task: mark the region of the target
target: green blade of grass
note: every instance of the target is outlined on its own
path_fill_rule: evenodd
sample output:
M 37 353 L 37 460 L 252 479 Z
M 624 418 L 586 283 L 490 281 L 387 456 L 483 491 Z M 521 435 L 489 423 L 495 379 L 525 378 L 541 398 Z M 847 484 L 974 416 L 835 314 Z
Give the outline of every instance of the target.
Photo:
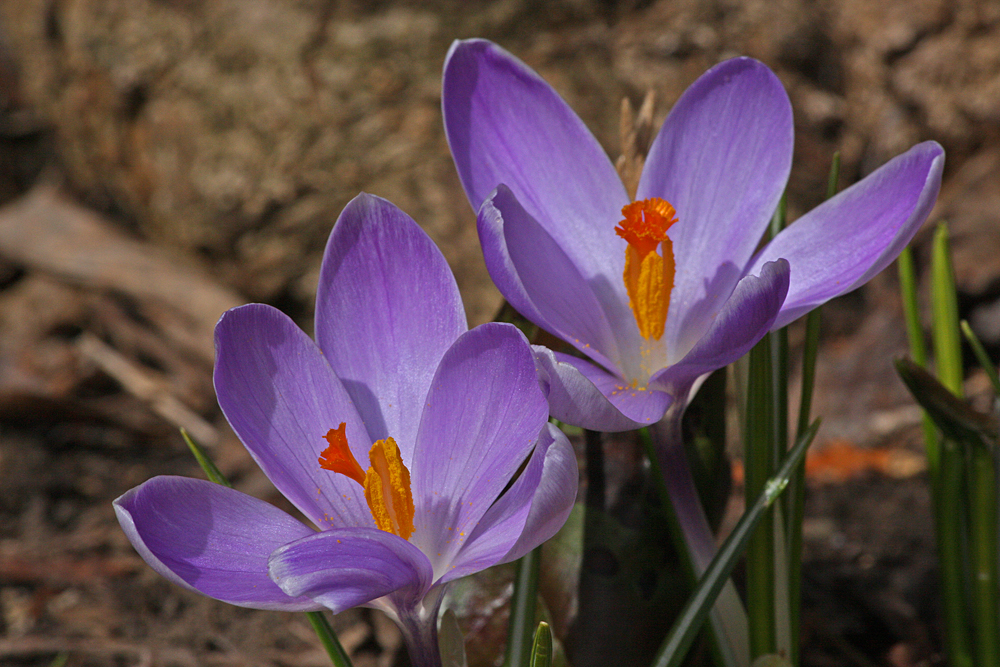
M 514 583 L 514 590 L 510 605 L 510 617 L 508 629 L 507 645 L 503 667 L 527 667 L 530 662 L 533 643 L 533 629 L 535 625 L 535 616 L 539 574 L 541 547 L 537 547 L 518 560 Z
M 901 295 L 911 356 L 915 363 L 922 367 L 927 367 L 927 353 L 920 318 L 912 248 L 906 247 L 899 256 L 897 263 L 900 283 Z M 940 446 L 938 441 L 937 432 L 929 416 L 925 412 L 922 419 L 925 450 L 927 459 L 932 496 L 936 498 L 938 494 L 937 488 L 939 477 Z
M 952 665 L 960 667 L 973 664 L 971 648 L 970 621 L 965 593 L 972 571 L 964 550 L 967 543 L 965 527 L 968 523 L 967 505 L 965 501 L 966 479 L 964 453 L 956 441 L 946 435 L 941 444 L 937 507 L 939 544 L 945 625 Z M 963 374 L 956 289 L 946 226 L 942 222 L 935 230 L 932 249 L 932 332 L 936 370 L 942 385 L 958 398 L 963 397 Z
M 793 471 L 801 462 L 819 427 L 818 419 L 798 440 L 783 462 L 777 474 L 764 485 L 764 489 L 741 518 L 709 565 L 688 602 L 658 653 L 651 667 L 679 667 L 723 586 L 727 581 L 743 552 L 751 535 L 759 526 L 760 520 L 786 486 Z
M 997 443 L 994 439 L 990 444 L 982 443 L 972 447 L 969 456 L 968 478 L 970 507 L 969 533 L 974 627 L 976 665 L 1000 665 L 1000 594 L 998 584 L 998 515 L 997 479 L 993 449 Z
M 996 395 L 1000 397 L 1000 375 L 998 375 L 997 368 L 989 357 L 984 347 L 979 339 L 972 330 L 969 324 L 966 320 L 962 320 L 960 323 L 962 333 L 969 344 L 978 362 L 990 381 Z
M 339 641 L 338 637 L 322 612 L 304 612 L 307 618 L 320 640 L 332 663 L 336 667 L 352 667 L 351 660 Z
M 936 227 L 933 244 L 932 279 L 933 333 L 935 360 L 938 377 L 943 385 L 959 398 L 964 397 L 963 380 L 963 370 L 956 288 L 946 225 L 942 223 Z
M 774 393 L 772 367 L 771 340 L 770 333 L 749 352 L 750 366 L 747 394 L 746 427 L 744 434 L 744 461 L 746 505 L 751 506 L 756 498 L 762 494 L 775 466 L 774 432 L 775 428 L 773 407 Z M 768 509 L 760 519 L 760 524 L 749 540 L 746 558 L 746 592 L 751 660 L 777 652 L 777 633 L 775 607 L 775 573 L 774 513 Z
M 204 450 L 190 435 L 185 428 L 181 428 L 180 432 L 186 444 L 210 481 L 227 487 L 232 488 L 232 484 L 227 480 L 223 474 L 217 467 Z

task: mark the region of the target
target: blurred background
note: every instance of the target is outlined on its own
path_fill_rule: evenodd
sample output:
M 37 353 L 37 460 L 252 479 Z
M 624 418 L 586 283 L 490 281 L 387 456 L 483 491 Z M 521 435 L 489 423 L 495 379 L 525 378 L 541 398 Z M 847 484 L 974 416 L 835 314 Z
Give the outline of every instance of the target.
M 440 116 L 440 71 L 448 47 L 455 38 L 486 37 L 507 48 L 546 78 L 578 112 L 613 158 L 621 153 L 621 100 L 637 109 L 649 90 L 655 95 L 654 128 L 688 84 L 720 59 L 749 54 L 770 66 L 785 84 L 795 110 L 796 154 L 788 193 L 790 220 L 822 201 L 832 154 L 841 151 L 843 188 L 921 140 L 936 139 L 947 151 L 945 181 L 933 218 L 950 224 L 962 312 L 995 355 L 1000 349 L 1000 5 L 992 0 L 500 0 L 355 1 L 319 0 L 3 0 L 0 14 L 0 665 L 328 665 L 304 617 L 235 608 L 182 591 L 146 568 L 120 532 L 110 502 L 154 474 L 202 475 L 177 432 L 183 426 L 202 442 L 239 490 L 282 503 L 229 430 L 216 405 L 211 382 L 212 328 L 223 310 L 252 300 L 274 304 L 308 330 L 323 245 L 342 207 L 361 190 L 389 198 L 417 220 L 439 244 L 456 274 L 472 325 L 493 319 L 502 303 L 483 266 L 471 210 L 452 167 Z M 919 415 L 889 362 L 907 349 L 895 275 L 891 269 L 861 290 L 825 307 L 814 412 L 825 420 L 809 461 L 802 664 L 906 667 L 941 664 L 933 546 L 919 433 Z M 501 569 L 462 590 L 457 603 L 473 665 L 499 664 L 509 572 Z M 358 667 L 404 662 L 392 623 L 364 609 L 340 615 L 334 622 Z M 548 591 L 557 635 L 572 642 L 575 603 Z M 918 270 L 923 274 L 929 229 L 917 234 Z M 967 389 L 982 393 L 986 379 L 971 371 Z

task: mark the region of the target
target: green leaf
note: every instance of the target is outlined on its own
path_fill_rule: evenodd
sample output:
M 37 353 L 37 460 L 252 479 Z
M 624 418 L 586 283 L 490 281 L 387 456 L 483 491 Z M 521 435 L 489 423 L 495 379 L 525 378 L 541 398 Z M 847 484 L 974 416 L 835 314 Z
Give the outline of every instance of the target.
M 210 481 L 227 487 L 232 488 L 232 485 L 209 457 L 202 447 L 196 442 L 183 427 L 180 430 L 182 436 L 190 450 L 205 473 Z
M 973 447 L 995 448 L 998 435 L 998 421 L 995 415 L 981 413 L 973 409 L 955 395 L 932 375 L 909 359 L 896 360 L 896 369 L 902 379 L 918 402 L 926 411 L 937 426 L 947 437 Z
M 535 633 L 530 660 L 529 667 L 549 667 L 551 663 L 553 652 L 552 634 L 548 623 L 540 622 Z

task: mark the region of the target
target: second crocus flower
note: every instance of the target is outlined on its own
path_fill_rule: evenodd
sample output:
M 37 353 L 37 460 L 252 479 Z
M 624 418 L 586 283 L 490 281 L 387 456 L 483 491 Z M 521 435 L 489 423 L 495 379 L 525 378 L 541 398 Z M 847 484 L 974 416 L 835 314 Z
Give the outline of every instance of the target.
M 576 347 L 583 358 L 536 348 L 537 361 L 554 418 L 591 429 L 606 431 L 634 429 L 660 421 L 668 411 L 679 416 L 699 378 L 740 358 L 768 331 L 784 325 L 827 300 L 858 287 L 893 260 L 928 216 L 940 186 L 944 151 L 934 142 L 921 143 L 795 222 L 758 253 L 757 247 L 784 189 L 790 171 L 793 143 L 792 110 L 780 81 L 764 64 L 748 58 L 729 59 L 706 72 L 679 98 L 650 148 L 634 202 L 630 199 L 610 160 L 582 122 L 547 83 L 508 52 L 482 39 L 454 43 L 444 67 L 443 108 L 447 136 L 463 187 L 478 216 L 478 228 L 488 270 L 506 299 L 528 319 Z

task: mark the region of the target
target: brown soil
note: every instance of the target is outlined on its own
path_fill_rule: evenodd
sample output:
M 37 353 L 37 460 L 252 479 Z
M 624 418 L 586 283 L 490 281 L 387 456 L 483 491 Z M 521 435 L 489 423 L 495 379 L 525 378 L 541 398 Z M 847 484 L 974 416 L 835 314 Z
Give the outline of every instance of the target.
M 89 665 L 326 665 L 309 625 L 299 616 L 241 610 L 180 591 L 151 572 L 134 553 L 116 524 L 109 502 L 154 474 L 201 475 L 176 431 L 180 425 L 197 434 L 240 490 L 282 503 L 221 420 L 211 388 L 211 329 L 221 310 L 253 299 L 276 304 L 308 328 L 322 246 L 341 207 L 362 189 L 389 198 L 416 218 L 440 244 L 457 275 L 473 325 L 492 318 L 501 302 L 482 265 L 472 215 L 452 167 L 440 121 L 440 67 L 451 40 L 476 35 L 496 40 L 534 67 L 562 93 L 613 156 L 621 152 L 618 115 L 622 97 L 638 106 L 648 89 L 656 94 L 656 126 L 685 87 L 710 65 L 731 55 L 748 54 L 768 63 L 785 83 L 795 109 L 797 144 L 789 198 L 792 219 L 821 200 L 832 153 L 843 154 L 842 184 L 852 182 L 916 142 L 935 138 L 949 152 L 944 185 L 933 219 L 948 219 L 953 233 L 962 310 L 995 353 L 1000 344 L 1000 6 L 989 0 L 609 0 L 374 2 L 319 0 L 21 0 L 0 6 L 0 218 L 0 665 Z M 832 443 L 842 448 L 814 471 L 809 489 L 803 620 L 804 664 L 901 667 L 941 664 L 933 548 L 918 438 L 918 414 L 888 364 L 906 345 L 892 272 L 826 308 L 815 412 L 825 417 L 816 451 Z M 461 592 L 458 605 L 473 664 L 488 665 L 500 655 L 507 570 Z M 399 658 L 399 636 L 383 617 L 359 610 L 334 620 L 357 665 L 389 665 Z M 927 230 L 918 237 L 918 263 L 925 265 Z M 982 390 L 982 379 L 973 373 L 969 389 Z

